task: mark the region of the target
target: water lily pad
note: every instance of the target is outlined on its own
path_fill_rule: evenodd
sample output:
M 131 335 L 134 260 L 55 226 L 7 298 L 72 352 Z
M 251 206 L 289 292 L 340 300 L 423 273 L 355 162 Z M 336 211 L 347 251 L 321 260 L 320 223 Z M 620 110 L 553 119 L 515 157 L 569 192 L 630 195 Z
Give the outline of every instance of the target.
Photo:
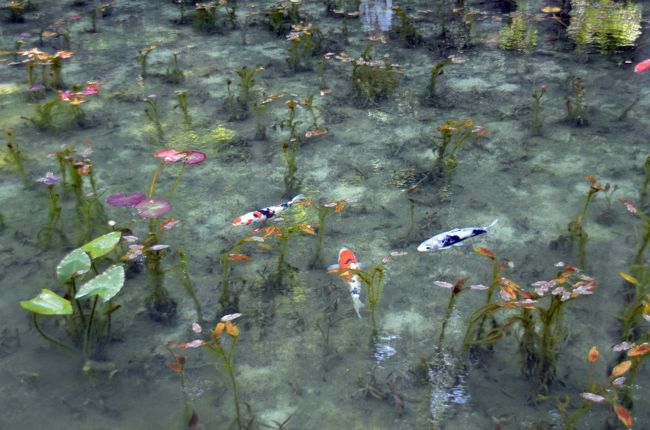
M 73 313 L 72 305 L 69 301 L 48 289 L 42 289 L 41 293 L 37 296 L 29 300 L 21 301 L 20 304 L 23 309 L 36 314 L 45 315 L 69 315 Z
M 147 198 L 144 193 L 136 192 L 134 193 L 127 194 L 125 193 L 118 193 L 110 195 L 106 200 L 107 203 L 112 206 L 126 206 L 131 207 L 136 205 Z
M 121 232 L 116 231 L 101 236 L 84 245 L 79 249 L 81 249 L 89 253 L 92 259 L 96 259 L 107 254 L 113 250 L 118 243 L 121 236 Z
M 184 151 L 185 157 L 182 161 L 185 164 L 190 164 L 190 165 L 203 163 L 202 162 L 206 159 L 207 155 L 205 153 L 198 151 Z
M 171 204 L 167 201 L 163 199 L 157 198 L 151 198 L 143 201 L 139 203 L 134 207 L 140 217 L 144 219 L 149 218 L 157 218 L 170 212 L 171 210 Z
M 115 265 L 110 267 L 105 271 L 80 287 L 75 297 L 76 299 L 97 295 L 104 301 L 108 301 L 120 291 L 124 284 L 125 273 L 122 265 Z
M 87 253 L 81 249 L 77 248 L 65 256 L 56 267 L 56 271 L 57 279 L 62 283 L 68 282 L 73 278 L 86 273 L 91 267 L 91 260 Z

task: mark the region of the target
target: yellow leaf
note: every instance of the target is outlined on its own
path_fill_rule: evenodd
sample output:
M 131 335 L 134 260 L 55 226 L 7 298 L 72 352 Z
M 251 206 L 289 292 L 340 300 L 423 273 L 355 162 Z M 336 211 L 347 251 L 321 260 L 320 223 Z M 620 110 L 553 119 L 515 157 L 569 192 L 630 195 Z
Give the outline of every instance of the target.
M 619 272 L 620 276 L 625 280 L 637 286 L 639 285 L 639 281 L 636 278 L 629 274 L 624 272 Z

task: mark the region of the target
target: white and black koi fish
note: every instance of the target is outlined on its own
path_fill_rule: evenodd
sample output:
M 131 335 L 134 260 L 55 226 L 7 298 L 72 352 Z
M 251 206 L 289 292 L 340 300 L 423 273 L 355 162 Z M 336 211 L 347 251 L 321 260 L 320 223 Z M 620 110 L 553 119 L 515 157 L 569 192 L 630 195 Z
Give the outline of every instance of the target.
M 488 233 L 490 228 L 494 226 L 499 219 L 495 219 L 491 224 L 485 227 L 476 227 L 458 228 L 438 234 L 423 242 L 418 246 L 417 250 L 421 252 L 429 252 L 441 249 L 448 249 L 454 246 L 461 246 L 463 241 L 467 239 L 484 233 Z
M 250 212 L 236 218 L 232 223 L 232 225 L 248 225 L 274 217 L 278 213 L 293 206 L 297 202 L 304 199 L 304 195 L 301 194 L 296 196 L 289 201 L 276 206 L 272 206 Z

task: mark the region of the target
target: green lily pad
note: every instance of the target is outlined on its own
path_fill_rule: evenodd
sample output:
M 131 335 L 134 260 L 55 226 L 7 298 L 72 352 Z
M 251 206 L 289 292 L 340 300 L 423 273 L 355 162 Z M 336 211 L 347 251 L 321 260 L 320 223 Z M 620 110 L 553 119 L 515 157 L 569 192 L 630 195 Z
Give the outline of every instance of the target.
M 87 253 L 82 250 L 77 248 L 64 257 L 60 262 L 56 268 L 57 279 L 62 283 L 68 282 L 73 278 L 85 273 L 91 269 L 91 260 Z
M 23 309 L 36 314 L 45 315 L 69 315 L 73 313 L 72 305 L 69 301 L 48 289 L 43 289 L 39 295 L 29 300 L 21 301 L 20 304 Z
M 115 247 L 119 241 L 121 236 L 121 232 L 116 231 L 101 236 L 84 245 L 80 248 L 90 254 L 90 256 L 93 260 L 105 255 L 112 251 Z
M 80 287 L 75 297 L 76 299 L 97 295 L 104 301 L 108 301 L 120 291 L 124 284 L 125 273 L 122 265 L 113 265 L 105 271 Z

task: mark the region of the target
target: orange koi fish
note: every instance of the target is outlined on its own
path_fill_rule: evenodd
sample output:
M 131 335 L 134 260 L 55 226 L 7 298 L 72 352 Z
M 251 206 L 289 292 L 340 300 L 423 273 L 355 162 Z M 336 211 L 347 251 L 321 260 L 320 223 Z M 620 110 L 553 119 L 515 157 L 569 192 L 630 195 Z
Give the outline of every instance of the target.
M 349 249 L 343 248 L 339 251 L 338 258 L 338 264 L 335 264 L 328 267 L 328 272 L 337 272 L 343 277 L 348 284 L 354 308 L 359 318 L 361 318 L 360 309 L 365 306 L 361 301 L 360 297 L 361 291 L 361 284 L 359 276 L 350 272 L 350 270 L 361 270 L 364 264 L 359 262 L 354 253 Z

